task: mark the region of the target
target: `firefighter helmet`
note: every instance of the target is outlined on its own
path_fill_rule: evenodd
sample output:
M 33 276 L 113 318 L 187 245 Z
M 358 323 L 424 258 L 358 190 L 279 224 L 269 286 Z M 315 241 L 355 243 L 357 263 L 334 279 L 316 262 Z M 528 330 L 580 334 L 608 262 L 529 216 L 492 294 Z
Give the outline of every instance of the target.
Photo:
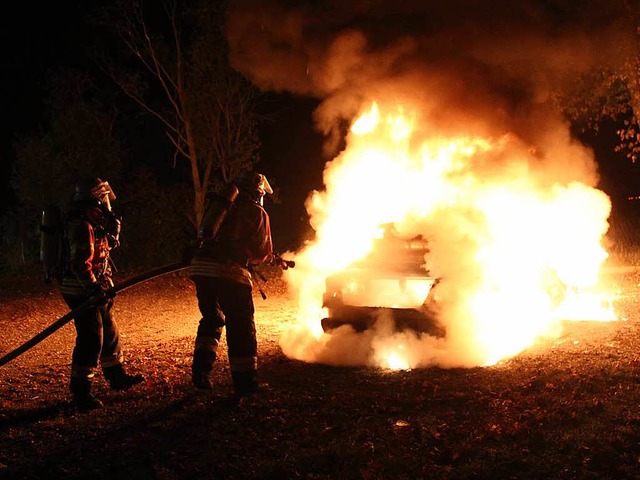
M 247 172 L 238 179 L 237 184 L 240 193 L 249 197 L 253 200 L 261 204 L 262 204 L 262 200 L 265 194 L 273 194 L 273 190 L 265 175 L 255 172 Z
M 73 201 L 76 202 L 96 202 L 100 205 L 106 206 L 107 210 L 111 210 L 111 202 L 115 200 L 116 197 L 108 182 L 96 177 L 81 178 L 76 184 L 74 192 Z

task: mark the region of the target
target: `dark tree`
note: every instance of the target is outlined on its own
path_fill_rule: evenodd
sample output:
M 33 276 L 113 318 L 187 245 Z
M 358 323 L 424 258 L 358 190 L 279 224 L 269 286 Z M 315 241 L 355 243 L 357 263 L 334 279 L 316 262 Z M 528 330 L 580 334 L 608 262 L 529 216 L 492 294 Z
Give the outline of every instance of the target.
M 147 5 L 138 0 L 120 0 L 114 7 L 104 11 L 101 24 L 115 34 L 115 44 L 123 47 L 124 58 L 114 58 L 105 47 L 100 52 L 101 63 L 109 75 L 132 100 L 161 124 L 175 150 L 174 159 L 188 161 L 193 190 L 193 224 L 198 225 L 202 217 L 207 193 L 249 169 L 258 159 L 259 142 L 257 128 L 258 118 L 254 107 L 258 97 L 257 92 L 247 80 L 229 66 L 225 32 L 226 1 L 164 0 Z
M 23 206 L 36 210 L 49 203 L 57 203 L 68 200 L 71 193 L 70 189 L 78 175 L 92 175 L 113 178 L 121 169 L 122 148 L 114 128 L 118 114 L 112 98 L 104 98 L 104 90 L 98 91 L 93 80 L 88 74 L 75 70 L 60 70 L 50 77 L 46 105 L 47 111 L 41 132 L 24 136 L 15 143 L 16 161 L 12 176 L 12 185 Z

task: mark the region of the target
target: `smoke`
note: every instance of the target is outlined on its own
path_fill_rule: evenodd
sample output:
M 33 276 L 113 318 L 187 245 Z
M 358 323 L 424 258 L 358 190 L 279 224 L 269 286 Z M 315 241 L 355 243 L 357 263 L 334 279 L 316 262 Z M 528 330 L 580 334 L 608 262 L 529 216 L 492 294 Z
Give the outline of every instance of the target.
M 636 46 L 635 29 L 630 3 L 606 0 L 494 0 L 406 1 L 370 0 L 234 0 L 227 23 L 231 64 L 264 90 L 286 92 L 322 100 L 315 114 L 316 127 L 327 136 L 326 152 L 333 155 L 345 141 L 345 128 L 374 101 L 386 105 L 411 105 L 420 114 L 413 136 L 414 146 L 427 138 L 458 136 L 502 137 L 508 146 L 475 156 L 465 168 L 488 183 L 511 182 L 548 189 L 550 196 L 562 203 L 564 197 L 579 198 L 592 205 L 599 236 L 606 230 L 610 205 L 606 196 L 589 189 L 597 184 L 599 174 L 591 151 L 574 139 L 554 99 L 555 93 L 568 90 L 579 75 L 593 68 L 614 68 L 626 60 Z M 458 210 L 433 206 L 428 224 L 410 226 L 406 233 L 431 232 L 430 243 L 434 261 L 430 268 L 447 280 L 440 287 L 447 307 L 448 339 L 424 338 L 412 333 L 390 333 L 382 320 L 374 330 L 357 337 L 344 330 L 319 341 L 294 328 L 282 340 L 283 349 L 289 356 L 334 364 L 372 364 L 370 347 L 390 336 L 410 352 L 410 365 L 478 365 L 487 359 L 470 346 L 475 337 L 468 335 L 469 311 L 455 311 L 465 290 L 480 276 L 466 259 L 465 252 L 477 250 L 475 230 L 482 229 L 469 212 L 476 196 Z M 325 180 L 348 160 L 339 156 L 325 169 Z M 309 282 L 303 268 L 288 272 L 292 281 Z M 306 207 L 313 211 L 313 197 Z
M 228 35 L 232 64 L 264 90 L 286 91 L 322 99 L 323 103 L 317 112 L 318 127 L 326 133 L 335 132 L 343 120 L 352 119 L 369 97 L 411 95 L 413 101 L 422 101 L 424 109 L 441 128 L 459 124 L 460 118 L 475 120 L 481 110 L 482 124 L 489 121 L 520 134 L 531 133 L 541 124 L 539 117 L 533 126 L 529 120 L 532 110 L 548 100 L 551 92 L 575 80 L 576 75 L 595 65 L 617 63 L 626 59 L 634 43 L 634 26 L 630 24 L 629 8 L 624 1 L 590 0 L 521 1 L 497 0 L 410 1 L 392 2 L 382 0 L 342 1 L 240 0 L 233 2 L 228 25 Z M 487 105 L 492 107 L 493 117 L 487 118 Z

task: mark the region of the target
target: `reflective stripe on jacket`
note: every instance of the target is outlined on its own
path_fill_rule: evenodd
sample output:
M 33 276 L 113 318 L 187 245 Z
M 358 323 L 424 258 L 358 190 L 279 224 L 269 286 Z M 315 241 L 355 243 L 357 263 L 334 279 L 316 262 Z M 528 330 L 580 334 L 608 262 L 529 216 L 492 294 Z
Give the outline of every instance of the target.
M 246 285 L 252 286 L 252 278 L 250 272 L 245 268 L 237 264 L 226 264 L 217 262 L 207 258 L 194 257 L 191 263 L 189 277 L 195 277 L 199 276 L 208 277 L 227 278 Z

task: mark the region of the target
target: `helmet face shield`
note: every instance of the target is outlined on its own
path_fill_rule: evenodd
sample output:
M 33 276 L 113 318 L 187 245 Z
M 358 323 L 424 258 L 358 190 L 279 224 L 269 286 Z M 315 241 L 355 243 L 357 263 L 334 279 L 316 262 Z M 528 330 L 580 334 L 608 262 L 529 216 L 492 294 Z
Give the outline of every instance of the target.
M 269 194 L 273 194 L 273 190 L 268 181 L 265 175 L 261 174 L 259 174 L 260 178 L 258 187 L 258 191 L 262 194 L 260 195 Z
M 257 191 L 259 196 L 258 200 L 257 200 L 260 206 L 264 206 L 264 194 L 273 194 L 273 190 L 268 181 L 265 175 L 261 174 L 257 174 Z
M 105 195 L 101 201 L 101 202 L 105 207 L 107 210 L 111 211 L 111 206 L 108 194 L 106 197 Z
M 103 181 L 97 186 L 95 190 L 94 195 L 108 210 L 111 210 L 111 202 L 115 200 L 116 196 L 110 186 L 108 181 Z

